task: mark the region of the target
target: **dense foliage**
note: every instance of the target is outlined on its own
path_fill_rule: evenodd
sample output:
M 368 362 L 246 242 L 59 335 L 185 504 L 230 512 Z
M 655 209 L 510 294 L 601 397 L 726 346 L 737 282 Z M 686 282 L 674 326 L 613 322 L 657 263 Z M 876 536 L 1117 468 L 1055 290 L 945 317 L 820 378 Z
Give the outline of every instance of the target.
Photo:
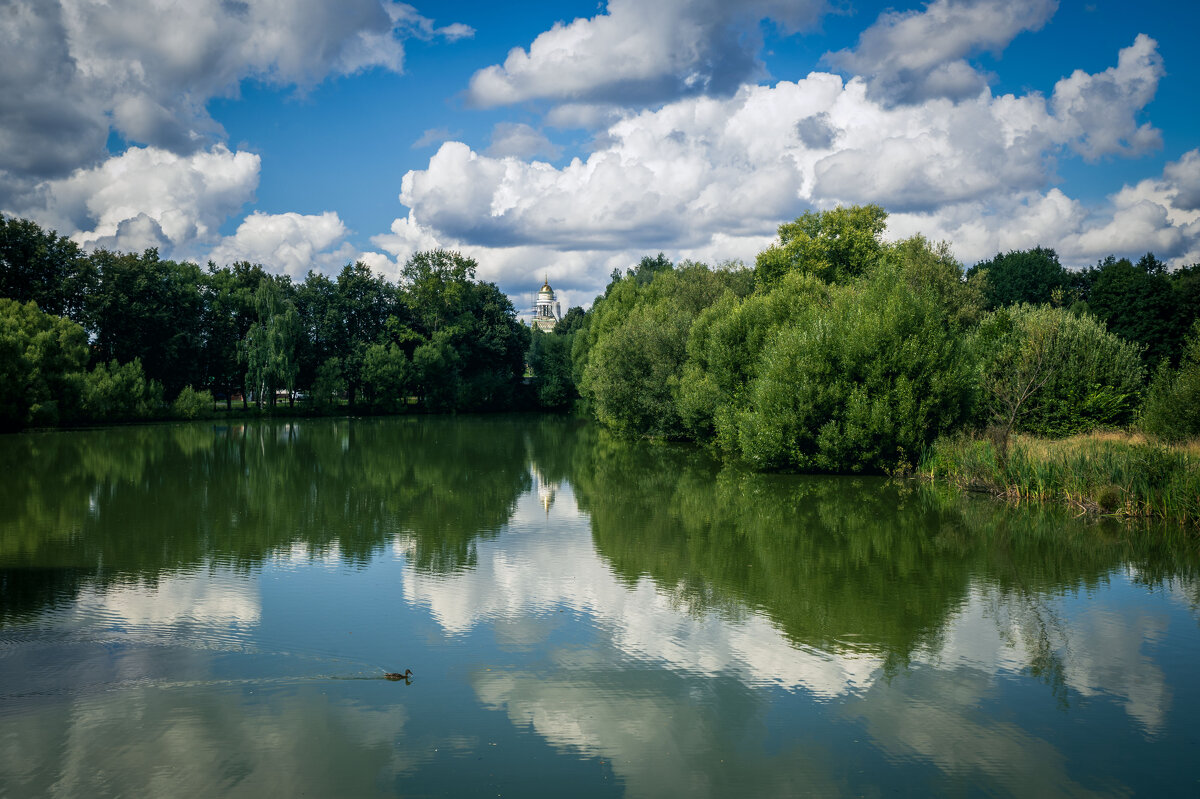
M 78 405 L 82 384 L 82 375 L 88 356 L 86 333 L 80 326 L 64 318 L 43 313 L 33 301 L 23 303 L 0 297 L 0 426 L 11 428 L 32 424 L 55 424 L 65 415 L 69 418 Z
M 164 260 L 152 249 L 136 254 L 100 250 L 86 255 L 70 241 L 26 221 L 0 217 L 0 296 L 8 298 L 0 309 L 0 396 L 0 423 L 6 426 L 140 419 L 166 415 L 193 419 L 210 398 L 274 405 L 278 396 L 312 395 L 314 410 L 332 410 L 343 398 L 358 409 L 397 412 L 414 405 L 431 411 L 512 407 L 518 399 L 529 335 L 509 300 L 494 284 L 475 280 L 476 262 L 455 252 L 418 252 L 404 265 L 398 283 L 392 283 L 360 263 L 348 265 L 332 278 L 312 271 L 301 283 L 244 262 L 222 267 Z
M 1143 428 L 1148 432 L 1170 440 L 1194 439 L 1200 436 L 1200 320 L 1193 324 L 1179 369 L 1171 369 L 1166 361 L 1162 362 L 1149 388 L 1143 412 Z
M 673 267 L 661 254 L 614 278 L 578 326 L 572 348 L 575 380 L 594 417 L 625 435 L 692 438 L 762 469 L 847 472 L 879 472 L 911 469 L 935 440 L 951 432 L 988 430 L 1002 458 L 1013 431 L 1059 436 L 1128 425 L 1135 419 L 1146 390 L 1146 366 L 1160 358 L 1179 359 L 1180 325 L 1200 314 L 1200 278 L 1192 268 L 1170 273 L 1150 254 L 1137 263 L 1111 258 L 1078 273 L 1063 269 L 1054 250 L 1013 251 L 963 270 L 943 243 L 935 245 L 919 236 L 892 244 L 882 241 L 886 213 L 875 205 L 809 213 L 779 228 L 779 241 L 760 254 L 754 270 L 716 270 L 690 263 Z M 1165 365 L 1152 393 L 1163 409 L 1181 406 L 1194 368 L 1188 360 L 1177 373 Z
M 85 252 L 28 221 L 0 218 L 0 327 L 0 421 L 5 427 L 205 415 L 214 401 L 266 404 L 303 399 L 306 412 L 333 412 L 342 407 L 385 413 L 538 407 L 563 411 L 579 404 L 601 423 L 623 435 L 691 439 L 762 469 L 873 472 L 907 470 L 940 436 L 986 432 L 1003 467 L 1014 432 L 1056 437 L 1139 424 L 1149 433 L 1174 440 L 1200 435 L 1200 327 L 1187 336 L 1200 314 L 1200 265 L 1170 271 L 1149 252 L 1137 262 L 1110 257 L 1085 270 L 1070 270 L 1047 248 L 1009 251 L 964 270 L 945 246 L 918 236 L 894 243 L 883 240 L 887 214 L 877 205 L 809 212 L 779 227 L 779 240 L 759 254 L 754 267 L 672 262 L 661 252 L 619 271 L 588 310 L 573 306 L 551 333 L 526 328 L 496 285 L 475 279 L 476 262 L 456 252 L 436 251 L 413 254 L 394 283 L 356 262 L 329 276 L 312 271 L 299 283 L 245 261 L 222 267 L 164 260 L 152 249 L 141 253 Z
M 1049 436 L 1061 436 L 1128 424 L 1138 407 L 1145 377 L 1139 346 L 1119 337 L 1090 315 L 1076 316 L 1061 308 L 1022 304 L 1001 308 L 986 315 L 971 336 L 971 345 L 980 361 L 981 385 L 987 421 L 1003 427 L 1005 431 L 1018 430 Z

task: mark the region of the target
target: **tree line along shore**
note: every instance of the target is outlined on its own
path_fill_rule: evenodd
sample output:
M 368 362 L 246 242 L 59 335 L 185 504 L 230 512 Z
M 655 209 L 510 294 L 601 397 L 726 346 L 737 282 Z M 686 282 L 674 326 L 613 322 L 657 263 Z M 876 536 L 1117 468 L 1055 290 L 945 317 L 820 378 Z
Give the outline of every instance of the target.
M 509 299 L 493 284 L 475 279 L 476 262 L 452 251 L 413 254 L 395 284 L 356 262 L 332 278 L 312 271 L 300 283 L 245 262 L 222 267 L 161 259 L 157 253 L 82 252 L 74 243 L 29 221 L 0 217 L 0 406 L 0 421 L 7 429 L 201 416 L 254 401 L 258 412 L 389 413 L 578 408 L 623 436 L 694 440 L 720 456 L 771 471 L 908 474 L 1017 499 L 1064 501 L 1095 512 L 1197 523 L 1200 512 L 1200 264 L 1171 270 L 1149 253 L 1136 262 L 1110 257 L 1085 270 L 1065 269 L 1052 249 L 1005 252 L 964 270 L 946 246 L 918 237 L 885 243 L 886 212 L 876 205 L 811 212 L 779 227 L 779 240 L 758 255 L 754 265 L 673 263 L 659 253 L 612 277 L 590 309 L 571 308 L 551 334 L 522 325 Z

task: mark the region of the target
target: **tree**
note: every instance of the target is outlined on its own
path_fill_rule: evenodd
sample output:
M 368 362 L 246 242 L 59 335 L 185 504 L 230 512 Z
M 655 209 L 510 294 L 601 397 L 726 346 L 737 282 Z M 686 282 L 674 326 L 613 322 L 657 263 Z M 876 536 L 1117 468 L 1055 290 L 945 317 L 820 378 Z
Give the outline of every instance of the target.
M 342 377 L 340 363 L 336 357 L 330 357 L 317 368 L 311 391 L 313 406 L 322 411 L 327 412 L 335 408 L 340 397 L 345 391 L 345 382 Z
M 245 385 L 245 372 L 239 360 L 239 347 L 257 318 L 254 293 L 261 281 L 269 277 L 261 265 L 241 261 L 228 267 L 218 268 L 210 262 L 201 287 L 203 304 L 203 383 L 224 396 L 227 408 L 232 408 L 232 395 L 237 388 L 242 390 L 244 408 L 248 392 Z
M 478 263 L 456 251 L 434 250 L 414 253 L 407 261 L 401 271 L 401 282 L 405 292 L 405 301 L 418 328 L 428 336 L 432 336 L 457 317 L 462 308 L 468 287 L 474 279 Z
M 148 378 L 160 381 L 167 395 L 173 398 L 183 386 L 202 383 L 203 306 L 200 288 L 204 276 L 196 264 L 160 260 L 156 249 L 148 249 L 140 255 L 97 251 L 91 256 L 99 271 L 99 288 L 92 298 L 92 316 L 96 324 L 95 357 L 97 361 L 115 360 L 125 363 L 139 358 Z
M 411 360 L 396 343 L 387 344 L 377 343 L 368 347 L 365 353 L 362 370 L 364 392 L 370 397 L 372 405 L 377 409 L 393 413 L 407 408 L 409 395 L 415 381 L 414 366 Z
M 362 371 L 366 350 L 382 339 L 388 318 L 404 311 L 400 310 L 395 288 L 382 277 L 374 275 L 368 266 L 359 261 L 343 268 L 336 279 L 336 297 L 333 351 L 340 361 L 350 403 L 354 404 L 357 395 L 363 385 Z
M 998 253 L 992 259 L 978 263 L 968 271 L 968 277 L 986 277 L 983 293 L 987 310 L 1020 303 L 1037 304 L 1051 303 L 1056 291 L 1064 291 L 1069 285 L 1070 277 L 1060 263 L 1056 251 L 1038 246 L 1031 250 L 1012 250 L 1005 254 Z
M 294 355 L 296 342 L 300 332 L 300 320 L 293 301 L 283 298 L 283 290 L 278 279 L 264 278 L 255 293 L 255 299 L 258 321 L 251 326 L 243 342 L 242 357 L 247 367 L 246 381 L 254 390 L 256 400 L 260 408 L 264 394 L 270 398 L 270 404 L 274 406 L 276 393 L 279 388 L 286 388 L 291 399 L 299 366 Z
M 973 335 L 970 343 L 981 363 L 981 393 L 991 433 L 1002 461 L 1006 453 L 1008 437 L 1013 430 L 1024 430 L 1042 435 L 1060 436 L 1128 423 L 1139 402 L 1144 373 L 1138 347 L 1107 331 L 1102 324 L 1089 315 L 1078 316 L 1064 309 L 1023 304 L 999 309 L 986 315 Z
M 833 472 L 893 471 L 912 467 L 922 450 L 939 435 L 957 427 L 969 418 L 974 400 L 974 367 L 952 320 L 952 310 L 933 285 L 915 285 L 901 264 L 882 262 L 859 280 L 827 287 L 827 300 L 802 304 L 792 320 L 767 337 L 736 411 L 717 417 L 717 439 L 728 453 L 740 456 L 759 468 Z
M 136 359 L 123 365 L 115 361 L 98 364 L 84 379 L 82 405 L 84 416 L 90 420 L 103 422 L 140 420 L 150 418 L 161 410 L 163 403 L 163 388 L 157 381 L 147 379 L 140 360 Z
M 86 333 L 80 325 L 64 318 L 43 313 L 34 302 L 21 303 L 7 298 L 0 300 L 0 427 L 12 429 L 32 424 L 54 424 L 73 417 L 77 409 L 81 383 L 88 356 Z
M 531 343 L 529 349 L 528 362 L 533 374 L 533 383 L 539 406 L 549 409 L 560 410 L 568 407 L 577 396 L 576 388 L 572 377 L 570 356 L 572 340 L 572 333 L 561 334 L 557 332 L 546 333 L 535 327 L 531 331 Z
M 332 361 L 337 364 L 338 396 L 346 390 L 338 353 L 344 354 L 347 348 L 343 343 L 346 333 L 342 315 L 342 305 L 336 282 L 323 274 L 310 270 L 304 281 L 296 286 L 295 301 L 301 324 L 301 333 L 297 348 L 297 357 L 299 368 L 297 380 L 300 386 L 312 386 L 314 401 L 319 397 L 316 388 L 321 371 Z
M 1200 319 L 1193 324 L 1185 345 L 1179 369 L 1172 369 L 1166 359 L 1162 361 L 1149 388 L 1142 411 L 1142 428 L 1147 432 L 1168 440 L 1182 440 L 1200 437 Z
M 554 326 L 553 333 L 560 335 L 568 335 L 574 332 L 583 326 L 587 314 L 581 306 L 572 306 L 559 322 Z
M 826 282 L 841 282 L 861 274 L 876 262 L 883 250 L 881 236 L 886 226 L 887 213 L 878 205 L 837 207 L 831 211 L 807 212 L 793 222 L 781 224 L 778 229 L 779 241 L 757 256 L 755 273 L 757 285 L 763 290 L 779 281 L 786 272 L 797 270 L 811 274 Z
M 686 431 L 675 399 L 686 358 L 689 329 L 698 315 L 730 292 L 742 296 L 750 292 L 753 276 L 745 270 L 712 270 L 701 264 L 682 263 L 677 269 L 659 271 L 648 284 L 640 284 L 629 275 L 594 306 L 590 325 L 576 334 L 573 352 L 577 370 L 582 360 L 581 376 L 577 384 L 599 421 L 626 435 L 679 437 Z
M 475 281 L 476 261 L 456 252 L 438 250 L 413 254 L 402 270 L 402 297 L 414 330 L 425 342 L 411 350 L 423 401 L 428 407 L 448 409 L 478 409 L 504 407 L 512 403 L 514 389 L 524 370 L 524 357 L 528 344 L 528 331 L 518 320 L 512 302 L 492 283 Z
M 1145 363 L 1156 364 L 1164 357 L 1176 360 L 1190 320 L 1186 320 L 1164 265 L 1148 252 L 1136 265 L 1126 259 L 1106 258 L 1086 274 L 1089 287 L 1086 299 L 1090 311 L 1114 333 L 1143 347 Z
M 35 302 L 44 313 L 67 317 L 86 328 L 90 328 L 86 300 L 95 289 L 96 273 L 90 260 L 74 242 L 53 232 L 43 231 L 35 222 L 0 216 L 0 296 L 23 302 Z

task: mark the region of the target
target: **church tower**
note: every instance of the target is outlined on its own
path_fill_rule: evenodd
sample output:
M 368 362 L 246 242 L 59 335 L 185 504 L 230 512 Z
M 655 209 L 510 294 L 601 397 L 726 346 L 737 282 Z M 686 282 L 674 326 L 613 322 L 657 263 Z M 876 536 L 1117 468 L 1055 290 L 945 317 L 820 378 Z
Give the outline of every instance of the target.
M 534 313 L 533 325 L 546 332 L 550 332 L 561 318 L 561 309 L 555 294 L 548 281 L 548 276 L 537 294 L 533 309 Z

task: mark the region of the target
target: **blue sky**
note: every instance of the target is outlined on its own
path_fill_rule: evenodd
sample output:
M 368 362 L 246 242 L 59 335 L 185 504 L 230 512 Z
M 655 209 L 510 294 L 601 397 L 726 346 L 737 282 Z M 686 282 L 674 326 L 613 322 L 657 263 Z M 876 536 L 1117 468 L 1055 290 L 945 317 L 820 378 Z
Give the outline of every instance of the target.
M 88 247 L 157 248 L 166 256 L 224 263 L 245 258 L 300 279 L 310 269 L 331 273 L 357 258 L 393 278 L 412 251 L 440 246 L 463 250 L 519 304 L 546 274 L 569 304 L 588 304 L 612 271 L 660 249 L 674 259 L 752 261 L 783 220 L 840 203 L 878 202 L 891 212 L 888 236 L 945 239 L 965 264 L 1014 247 L 1053 246 L 1069 266 L 1151 250 L 1174 265 L 1200 261 L 1200 128 L 1197 124 L 1200 7 L 1189 3 L 1028 0 L 951 0 L 893 5 L 817 0 L 698 0 L 405 4 L 382 0 L 324 3 L 299 0 L 197 0 L 170 8 L 147 0 L 1 0 L 0 37 L 10 55 L 0 69 L 0 211 L 37 220 Z

